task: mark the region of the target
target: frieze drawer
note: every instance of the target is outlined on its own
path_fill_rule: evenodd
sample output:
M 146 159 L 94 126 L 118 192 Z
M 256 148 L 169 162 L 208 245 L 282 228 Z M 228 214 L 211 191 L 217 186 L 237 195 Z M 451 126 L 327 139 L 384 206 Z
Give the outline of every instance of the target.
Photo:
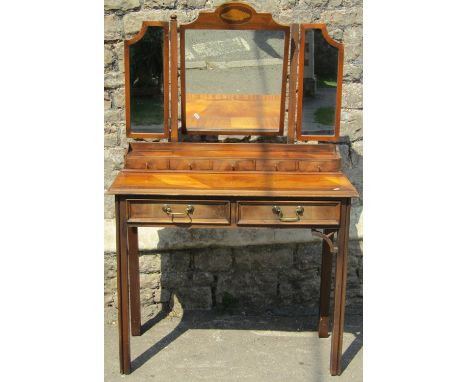
M 128 200 L 127 208 L 128 214 L 128 223 L 135 223 L 183 224 L 230 225 L 230 201 L 212 201 L 158 200 L 146 199 L 144 200 Z
M 246 202 L 238 202 L 238 215 L 237 224 L 241 226 L 244 225 L 338 225 L 340 217 L 340 203 L 332 201 L 291 201 Z

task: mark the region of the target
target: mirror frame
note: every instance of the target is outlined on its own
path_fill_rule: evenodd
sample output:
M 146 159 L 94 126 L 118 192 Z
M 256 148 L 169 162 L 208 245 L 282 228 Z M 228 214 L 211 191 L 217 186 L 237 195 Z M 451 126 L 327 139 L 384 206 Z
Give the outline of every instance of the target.
M 280 24 L 274 21 L 270 13 L 257 13 L 254 8 L 245 3 L 239 2 L 231 2 L 220 5 L 212 12 L 203 11 L 199 13 L 198 18 L 191 23 L 180 25 L 179 29 L 180 33 L 180 70 L 181 92 L 181 111 L 182 133 L 190 135 L 252 135 L 256 136 L 265 135 L 282 136 L 284 133 L 284 129 L 286 90 L 286 85 L 288 74 L 289 51 L 290 39 L 290 27 L 286 25 Z M 281 101 L 278 131 L 270 132 L 263 132 L 254 130 L 232 131 L 187 130 L 186 127 L 186 110 L 185 59 L 185 31 L 190 29 L 236 30 L 272 30 L 283 31 L 285 34 L 283 64 L 281 92 Z M 237 11 L 238 19 L 228 14 L 233 10 Z
M 126 124 L 126 135 L 130 138 L 169 138 L 169 125 L 168 121 L 169 117 L 169 22 L 149 21 L 143 21 L 141 29 L 133 38 L 124 41 L 124 54 L 125 76 L 125 102 Z M 163 129 L 163 133 L 138 133 L 132 132 L 131 125 L 130 94 L 130 56 L 129 54 L 130 46 L 136 43 L 142 39 L 147 31 L 148 27 L 163 27 L 163 92 L 164 96 L 163 101 L 164 112 Z
M 298 88 L 297 112 L 296 135 L 296 140 L 303 141 L 307 141 L 311 140 L 318 141 L 338 141 L 340 134 L 340 127 L 341 107 L 343 74 L 344 52 L 344 45 L 331 38 L 326 29 L 326 24 L 321 24 L 316 23 L 312 24 L 301 24 L 300 42 Z M 302 116 L 303 94 L 304 67 L 305 49 L 305 31 L 311 29 L 320 30 L 325 40 L 332 46 L 338 49 L 338 60 L 337 83 L 336 95 L 335 114 L 335 135 L 302 135 Z

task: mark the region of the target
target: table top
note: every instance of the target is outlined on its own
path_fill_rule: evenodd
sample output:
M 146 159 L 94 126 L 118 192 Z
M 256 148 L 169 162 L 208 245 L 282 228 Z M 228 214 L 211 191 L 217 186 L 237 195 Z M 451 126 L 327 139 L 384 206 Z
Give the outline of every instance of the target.
M 358 193 L 345 175 L 340 172 L 304 173 L 249 172 L 198 172 L 194 171 L 186 172 L 168 172 L 124 170 L 120 172 L 109 189 L 108 193 L 116 195 L 146 195 L 217 196 L 288 197 L 359 197 Z

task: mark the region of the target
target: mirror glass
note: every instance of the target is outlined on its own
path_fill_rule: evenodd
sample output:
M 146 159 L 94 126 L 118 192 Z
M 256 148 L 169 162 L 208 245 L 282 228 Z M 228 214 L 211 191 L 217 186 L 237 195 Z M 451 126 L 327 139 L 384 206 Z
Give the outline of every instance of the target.
M 130 124 L 132 133 L 163 133 L 164 119 L 164 93 L 163 89 L 164 79 L 164 58 L 163 54 L 164 34 L 163 27 L 149 26 L 144 36 L 137 42 L 129 46 L 130 86 Z
M 303 88 L 301 129 L 302 135 L 335 135 L 335 130 L 336 99 L 337 93 L 338 65 L 338 49 L 328 43 L 325 39 L 320 29 L 307 29 L 305 33 L 304 67 Z
M 201 133 L 216 132 L 223 134 L 266 132 L 279 132 L 280 126 L 282 82 L 285 41 L 285 33 L 281 31 L 249 30 L 185 30 L 185 124 L 187 131 L 196 131 Z

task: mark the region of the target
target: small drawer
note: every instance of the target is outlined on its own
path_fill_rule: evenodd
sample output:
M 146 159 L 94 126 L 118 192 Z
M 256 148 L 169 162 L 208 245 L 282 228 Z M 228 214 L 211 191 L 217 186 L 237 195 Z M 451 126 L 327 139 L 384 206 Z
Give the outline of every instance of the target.
M 226 160 L 216 159 L 213 163 L 213 171 L 255 171 L 255 160 Z
M 196 159 L 170 159 L 170 169 L 173 170 L 212 170 L 212 160 Z
M 158 159 L 143 157 L 138 158 L 127 158 L 126 161 L 125 167 L 131 169 L 154 170 L 165 170 L 169 169 L 169 160 L 164 158 L 156 158 Z
M 240 225 L 333 225 L 339 225 L 340 213 L 340 203 L 331 201 L 318 201 L 308 202 L 298 201 L 292 202 L 288 201 L 272 202 L 246 202 L 238 202 L 238 217 L 237 224 Z
M 144 200 L 128 200 L 127 208 L 128 214 L 128 223 L 149 223 L 172 224 L 196 224 L 219 225 L 230 225 L 230 201 L 197 201 L 165 200 L 156 200 L 146 199 Z
M 296 171 L 297 166 L 297 162 L 293 160 L 257 160 L 256 163 L 256 170 L 259 171 Z

